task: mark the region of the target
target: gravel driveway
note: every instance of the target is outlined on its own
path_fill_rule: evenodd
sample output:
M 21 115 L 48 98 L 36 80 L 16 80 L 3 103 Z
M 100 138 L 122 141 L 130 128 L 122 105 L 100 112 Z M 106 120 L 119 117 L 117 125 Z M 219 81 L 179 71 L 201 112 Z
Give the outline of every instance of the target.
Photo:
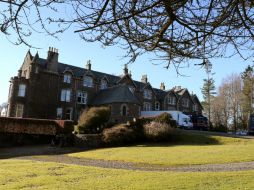
M 144 164 L 140 164 L 128 162 L 116 161 L 112 161 L 92 159 L 78 158 L 74 157 L 70 157 L 65 154 L 75 152 L 84 151 L 84 149 L 76 148 L 60 148 L 45 146 L 31 146 L 28 147 L 4 148 L 0 149 L 0 159 L 7 159 L 11 158 L 16 159 L 29 160 L 47 162 L 53 162 L 67 164 L 71 164 L 85 166 L 92 166 L 105 168 L 124 169 L 130 170 L 151 171 L 165 171 L 188 172 L 210 172 L 231 171 L 254 170 L 254 161 L 250 162 L 219 164 L 193 165 L 185 166 L 173 166 L 171 167 L 159 165 Z

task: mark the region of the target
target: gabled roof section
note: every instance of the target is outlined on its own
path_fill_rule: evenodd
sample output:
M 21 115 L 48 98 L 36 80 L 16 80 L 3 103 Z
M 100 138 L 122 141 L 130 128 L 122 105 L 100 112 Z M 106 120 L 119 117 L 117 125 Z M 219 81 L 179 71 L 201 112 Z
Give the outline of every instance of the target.
M 203 107 L 198 98 L 196 95 L 197 94 L 195 94 L 191 95 L 191 96 L 193 100 L 193 102 L 197 102 L 200 106 L 202 109 L 203 111 Z
M 166 91 L 166 96 L 170 94 L 173 94 L 176 98 L 180 98 L 179 97 L 174 91 L 174 89 L 171 89 Z
M 32 60 L 32 64 L 33 63 L 39 62 L 39 56 L 38 51 L 33 58 Z
M 153 89 L 158 100 L 164 100 L 165 96 L 166 96 L 167 92 L 163 90 L 154 88 L 155 89 Z
M 135 88 L 136 87 L 137 87 L 135 83 L 132 79 L 129 74 L 124 74 L 126 75 L 123 75 L 117 83 L 118 84 L 122 83 L 120 82 L 122 81 L 127 78 L 127 79 L 131 81 Z
M 190 99 L 194 104 L 192 97 L 189 92 L 187 88 L 182 88 L 180 89 L 175 88 L 171 89 L 173 90 L 176 95 L 177 95 L 180 100 L 186 92 L 187 94 L 190 98 Z
M 32 63 L 31 62 L 33 58 L 32 54 L 31 54 L 30 50 L 28 50 L 25 57 L 23 62 L 20 68 L 20 69 L 24 68 L 22 67 L 28 63 Z
M 116 86 L 102 90 L 97 94 L 91 103 L 93 105 L 101 105 L 115 103 L 127 103 L 140 104 L 140 103 L 134 94 L 130 91 L 128 86 L 126 85 L 118 85 Z
M 74 74 L 71 68 L 70 67 L 66 67 L 64 71 L 62 72 L 65 73 L 71 73 L 73 76 Z

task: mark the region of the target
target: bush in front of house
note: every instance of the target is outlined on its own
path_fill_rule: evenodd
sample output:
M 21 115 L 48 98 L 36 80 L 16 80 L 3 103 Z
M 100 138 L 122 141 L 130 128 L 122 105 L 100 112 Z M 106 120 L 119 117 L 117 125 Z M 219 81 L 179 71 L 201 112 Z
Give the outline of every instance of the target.
M 148 123 L 143 126 L 143 130 L 144 134 L 148 141 L 158 142 L 161 141 L 166 141 L 170 140 L 170 136 L 174 133 L 174 129 L 170 126 L 170 124 L 154 121 L 150 122 L 152 123 Z
M 136 131 L 131 127 L 125 124 L 119 124 L 117 125 L 116 125 L 111 128 L 104 129 L 102 133 L 102 141 L 107 145 L 115 146 L 119 145 L 128 144 L 136 142 L 138 135 Z
M 153 121 L 157 122 L 170 124 L 171 120 L 172 120 L 172 116 L 168 113 L 165 112 L 159 115 L 154 117 Z
M 109 120 L 110 118 L 110 109 L 107 107 L 93 107 L 83 112 L 80 117 L 78 123 L 77 127 L 77 131 L 80 133 L 85 133 L 89 134 L 94 133 L 100 133 Z

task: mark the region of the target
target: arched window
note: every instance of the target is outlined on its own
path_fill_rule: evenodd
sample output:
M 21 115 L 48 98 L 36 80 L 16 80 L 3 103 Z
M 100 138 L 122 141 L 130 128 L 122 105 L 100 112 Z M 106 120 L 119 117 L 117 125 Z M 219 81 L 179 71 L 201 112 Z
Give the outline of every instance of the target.
M 66 73 L 65 75 L 64 73 L 64 78 L 63 82 L 67 83 L 71 83 L 71 81 L 72 75 L 68 73 Z
M 121 106 L 121 115 L 123 116 L 127 116 L 127 106 L 125 104 Z
M 106 89 L 107 87 L 107 81 L 104 79 L 101 80 L 100 89 Z
M 155 104 L 155 110 L 158 110 L 156 111 L 160 110 L 160 104 L 161 103 L 157 102 Z
M 151 103 L 145 102 L 144 101 L 143 107 L 143 111 L 151 111 L 152 110 L 152 106 Z
M 87 87 L 93 87 L 93 78 L 89 76 L 85 76 L 84 78 L 83 85 Z

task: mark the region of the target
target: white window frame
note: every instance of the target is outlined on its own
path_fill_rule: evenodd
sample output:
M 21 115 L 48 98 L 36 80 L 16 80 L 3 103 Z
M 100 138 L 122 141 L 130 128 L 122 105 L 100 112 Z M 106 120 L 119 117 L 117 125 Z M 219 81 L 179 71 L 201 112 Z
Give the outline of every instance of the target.
M 70 84 L 72 79 L 72 75 L 68 73 L 67 73 L 63 75 L 65 76 L 64 77 L 63 82 L 66 83 Z
M 71 100 L 71 90 L 69 89 L 62 89 L 61 92 L 61 101 L 64 102 L 70 102 Z
M 88 97 L 87 92 L 83 91 L 78 91 L 77 94 L 77 103 L 80 104 L 87 104 L 87 95 Z
M 25 97 L 26 91 L 26 85 L 25 84 L 21 84 L 19 85 L 18 96 L 21 97 Z
M 151 111 L 152 109 L 152 104 L 148 102 L 144 102 L 143 107 L 143 111 Z
M 147 99 L 152 99 L 152 91 L 147 89 L 145 89 L 144 92 L 144 98 Z
M 175 105 L 176 103 L 176 97 L 172 96 L 169 96 L 168 99 L 168 104 Z
M 102 79 L 100 85 L 100 89 L 107 89 L 108 85 L 107 81 L 108 80 Z
M 56 113 L 56 118 L 58 119 L 62 119 L 63 113 L 63 109 L 61 108 L 57 108 Z
M 89 87 L 93 87 L 93 78 L 89 76 L 85 76 L 83 80 L 83 86 Z
M 16 104 L 15 116 L 19 118 L 22 118 L 23 117 L 24 109 L 24 105 L 22 104 Z

